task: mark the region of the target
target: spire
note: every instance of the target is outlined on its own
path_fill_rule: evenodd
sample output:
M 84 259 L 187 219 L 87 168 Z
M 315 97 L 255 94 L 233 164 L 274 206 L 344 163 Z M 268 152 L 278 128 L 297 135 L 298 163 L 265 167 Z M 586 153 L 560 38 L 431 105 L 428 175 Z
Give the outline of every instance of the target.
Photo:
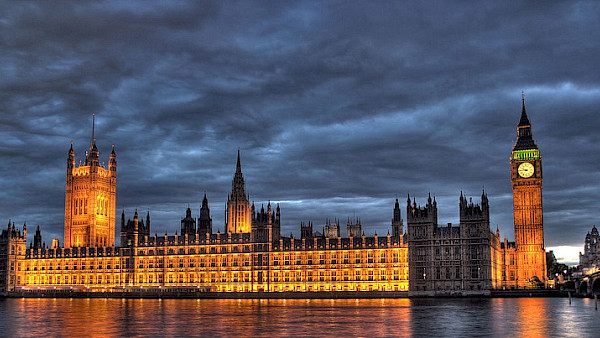
M 518 126 L 520 127 L 523 126 L 529 126 L 531 125 L 527 116 L 525 106 L 525 96 L 523 91 L 522 93 L 522 111 L 520 121 Z
M 99 154 L 98 149 L 96 145 L 95 130 L 95 113 L 93 113 L 92 133 L 92 137 L 91 144 L 89 150 L 86 155 L 86 165 L 99 165 Z
M 205 226 L 206 233 L 207 232 L 212 232 L 212 221 L 210 215 L 210 211 L 208 203 L 208 201 L 206 193 L 204 193 L 204 195 L 200 211 L 200 216 L 198 220 L 199 222 L 199 226 L 201 225 Z
M 73 147 L 73 141 L 71 141 L 70 144 L 70 148 L 68 152 L 67 166 L 67 170 L 70 171 L 70 169 L 74 168 L 75 166 L 75 153 Z
M 522 95 L 522 111 L 521 115 L 517 129 L 518 133 L 518 137 L 514 147 L 513 151 L 519 150 L 538 149 L 538 148 L 533 139 L 532 134 L 531 128 L 531 124 L 528 118 L 525 107 L 525 103 L 524 92 Z
M 95 113 L 92 113 L 93 120 L 92 127 L 92 141 L 91 146 L 95 145 L 96 141 L 95 134 Z
M 229 200 L 240 201 L 247 201 L 248 198 L 245 192 L 245 185 L 243 175 L 241 169 L 240 150 L 238 149 L 236 169 L 232 183 L 232 192 L 230 196 L 229 195 Z

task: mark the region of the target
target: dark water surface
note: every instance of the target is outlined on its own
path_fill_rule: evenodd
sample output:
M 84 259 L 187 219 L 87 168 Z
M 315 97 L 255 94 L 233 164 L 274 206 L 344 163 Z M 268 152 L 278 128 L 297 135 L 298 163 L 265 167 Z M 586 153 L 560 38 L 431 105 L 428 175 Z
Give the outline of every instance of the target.
M 546 337 L 551 336 L 600 337 L 600 313 L 594 309 L 594 301 L 589 299 L 573 299 L 571 306 L 566 298 L 529 298 L 497 299 L 407 299 L 315 300 L 223 300 L 75 299 L 12 299 L 0 300 L 0 336 L 7 336 L 241 336 L 392 336 L 417 336 L 421 337 L 458 336 Z

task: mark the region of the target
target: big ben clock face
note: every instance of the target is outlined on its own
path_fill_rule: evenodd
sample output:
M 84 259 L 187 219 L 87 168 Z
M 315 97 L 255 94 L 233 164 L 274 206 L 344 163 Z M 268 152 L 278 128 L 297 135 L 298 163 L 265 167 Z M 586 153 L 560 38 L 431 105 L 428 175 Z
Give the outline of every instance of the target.
M 518 173 L 521 177 L 526 178 L 527 178 L 531 177 L 534 173 L 534 167 L 531 163 L 527 162 L 523 162 L 525 163 L 520 164 L 518 168 Z

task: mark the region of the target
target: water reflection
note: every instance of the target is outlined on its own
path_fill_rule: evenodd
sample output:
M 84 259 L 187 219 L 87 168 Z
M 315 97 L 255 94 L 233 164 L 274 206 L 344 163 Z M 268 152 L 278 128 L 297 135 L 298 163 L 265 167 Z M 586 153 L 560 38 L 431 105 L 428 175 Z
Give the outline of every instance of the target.
M 600 315 L 594 309 L 593 301 L 585 299 L 573 299 L 572 305 L 562 298 L 479 299 L 420 299 L 340 300 L 131 300 L 109 299 L 11 299 L 0 301 L 0 331 L 3 336 L 134 336 L 292 336 L 296 335 L 321 336 L 325 335 L 346 336 L 505 336 L 539 337 L 544 336 L 594 336 L 600 329 Z

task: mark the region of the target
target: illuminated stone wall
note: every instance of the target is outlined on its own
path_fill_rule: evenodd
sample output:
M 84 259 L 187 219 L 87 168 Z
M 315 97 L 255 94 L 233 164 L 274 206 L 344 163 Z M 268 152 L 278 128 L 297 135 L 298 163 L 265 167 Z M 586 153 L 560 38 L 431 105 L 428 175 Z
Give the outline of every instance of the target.
M 64 240 L 64 248 L 77 247 L 90 247 L 115 246 L 116 180 L 116 158 L 114 147 L 109 159 L 109 166 L 106 168 L 100 165 L 98 159 L 98 151 L 94 142 L 87 153 L 85 163 L 77 166 L 75 162 L 75 155 L 72 145 L 68 155 L 66 181 Z
M 95 248 L 28 250 L 28 257 L 24 260 L 25 276 L 22 286 L 29 289 L 44 288 L 82 287 L 100 291 L 105 288 L 122 287 L 167 287 L 194 286 L 221 292 L 244 291 L 252 292 L 261 291 L 346 291 L 355 290 L 404 291 L 408 289 L 407 247 L 391 237 L 369 237 L 331 240 L 327 239 L 297 240 L 286 238 L 272 244 L 250 242 L 247 237 L 234 239 L 214 235 L 207 240 L 180 236 L 146 238 L 138 247 L 121 248 L 116 251 L 111 248 Z

